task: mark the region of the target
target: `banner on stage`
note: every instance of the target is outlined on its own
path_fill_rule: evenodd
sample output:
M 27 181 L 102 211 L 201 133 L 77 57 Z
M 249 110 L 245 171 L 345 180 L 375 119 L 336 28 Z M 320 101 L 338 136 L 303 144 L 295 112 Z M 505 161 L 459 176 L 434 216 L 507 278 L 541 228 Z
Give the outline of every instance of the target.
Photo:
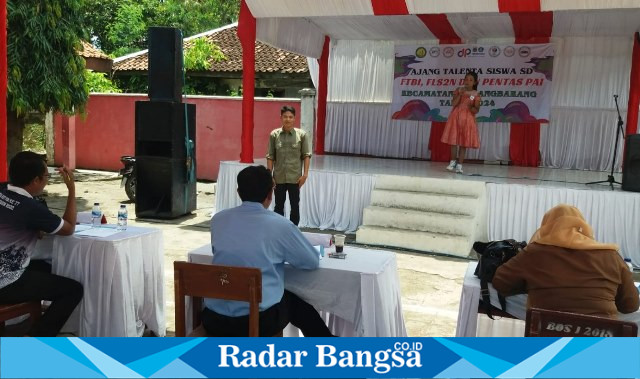
M 640 338 L 74 338 L 0 338 L 0 377 L 5 378 L 375 378 L 608 378 L 640 378 Z
M 550 44 L 513 44 L 509 45 L 395 45 L 395 57 L 392 113 L 392 120 L 446 121 L 451 109 L 451 101 L 455 88 L 462 87 L 466 72 L 475 71 L 479 77 L 478 90 L 481 100 L 481 106 L 476 118 L 478 122 L 545 123 L 549 120 L 554 53 L 554 46 Z

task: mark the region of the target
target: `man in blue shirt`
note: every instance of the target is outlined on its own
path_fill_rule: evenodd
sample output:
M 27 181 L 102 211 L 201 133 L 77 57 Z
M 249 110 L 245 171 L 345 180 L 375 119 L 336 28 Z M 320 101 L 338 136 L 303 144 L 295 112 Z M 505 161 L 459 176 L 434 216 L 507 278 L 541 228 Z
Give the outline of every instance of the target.
M 280 332 L 290 322 L 301 330 L 305 336 L 333 336 L 315 309 L 294 294 L 284 289 L 284 266 L 286 262 L 297 268 L 312 270 L 319 266 L 319 255 L 294 224 L 282 216 L 267 209 L 271 203 L 274 185 L 270 171 L 263 166 L 251 166 L 242 170 L 237 177 L 238 193 L 243 202 L 240 206 L 216 213 L 211 222 L 211 242 L 213 249 L 213 264 L 222 265 L 259 268 L 262 273 L 262 301 L 259 306 L 260 311 L 259 324 L 260 336 L 272 336 Z M 249 303 L 214 299 L 205 299 L 205 308 L 203 312 L 203 325 L 209 334 L 217 336 L 248 336 Z
M 32 261 L 31 257 L 40 233 L 70 235 L 74 233 L 76 220 L 75 186 L 72 172 L 64 167 L 59 170 L 69 192 L 65 212 L 62 218 L 54 214 L 43 204 L 32 197 L 41 194 L 47 183 L 49 175 L 45 161 L 40 155 L 26 151 L 19 153 L 11 160 L 9 170 L 10 183 L 0 191 L 0 304 L 13 304 L 31 301 L 50 300 L 51 304 L 46 312 L 32 328 L 29 334 L 35 336 L 56 336 L 83 296 L 83 289 L 81 284 L 71 279 L 51 274 L 51 266 L 43 261 Z

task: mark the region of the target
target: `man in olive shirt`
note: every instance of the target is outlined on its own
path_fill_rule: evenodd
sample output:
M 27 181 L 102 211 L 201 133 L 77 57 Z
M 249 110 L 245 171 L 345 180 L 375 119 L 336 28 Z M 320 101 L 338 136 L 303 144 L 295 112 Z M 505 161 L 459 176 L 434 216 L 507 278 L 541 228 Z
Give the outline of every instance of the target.
M 273 172 L 273 177 L 276 184 L 275 191 L 275 212 L 284 216 L 284 204 L 288 191 L 291 209 L 290 220 L 297 226 L 299 222 L 299 197 L 300 189 L 304 184 L 308 176 L 311 153 L 310 141 L 305 131 L 294 127 L 295 117 L 295 108 L 284 105 L 281 109 L 281 118 L 282 126 L 272 131 L 270 135 L 267 156 L 267 168 Z

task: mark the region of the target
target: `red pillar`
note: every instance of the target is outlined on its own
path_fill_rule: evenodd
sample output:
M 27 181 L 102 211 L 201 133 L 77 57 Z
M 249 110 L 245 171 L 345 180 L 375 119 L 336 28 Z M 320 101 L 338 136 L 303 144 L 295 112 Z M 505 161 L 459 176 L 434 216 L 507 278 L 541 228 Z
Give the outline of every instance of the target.
M 626 128 L 626 135 L 637 133 L 638 123 L 638 112 L 640 105 L 640 35 L 637 31 L 634 36 L 634 42 L 632 56 L 632 64 L 630 78 L 630 85 L 628 105 Z
M 510 12 L 515 38 L 515 43 L 519 44 L 534 43 L 549 43 L 553 27 L 553 12 L 539 12 L 540 7 L 539 0 L 516 1 L 512 0 L 499 0 L 500 12 Z M 535 123 L 511 123 L 509 148 L 511 161 L 514 165 L 536 167 L 540 164 L 540 122 Z M 522 12 L 524 10 L 529 12 Z
M 326 35 L 321 57 L 318 61 L 319 65 L 318 91 L 317 98 L 318 103 L 317 116 L 316 135 L 315 154 L 322 155 L 325 151 L 325 138 L 326 116 L 328 85 L 328 71 L 330 38 Z
M 6 0 L 0 0 L 0 181 L 7 181 L 8 177 L 7 168 L 7 104 L 6 100 L 7 94 L 7 28 L 7 17 Z
M 62 160 L 63 165 L 70 169 L 76 169 L 76 131 L 75 126 L 76 116 L 70 116 L 62 115 L 61 119 L 62 125 Z
M 240 162 L 245 163 L 253 163 L 253 141 L 254 119 L 254 103 L 255 81 L 255 52 L 256 30 L 256 20 L 253 16 L 245 1 L 243 0 L 241 4 L 238 26 L 238 36 L 241 43 L 243 54 L 243 81 L 242 122 L 241 145 Z

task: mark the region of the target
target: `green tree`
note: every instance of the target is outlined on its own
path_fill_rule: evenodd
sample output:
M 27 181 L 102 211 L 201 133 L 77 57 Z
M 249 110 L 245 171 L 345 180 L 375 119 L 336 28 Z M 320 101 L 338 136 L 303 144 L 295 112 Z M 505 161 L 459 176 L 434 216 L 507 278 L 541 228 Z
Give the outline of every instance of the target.
M 108 78 L 105 73 L 96 72 L 85 70 L 85 80 L 86 80 L 89 92 L 96 93 L 122 93 L 121 89 Z
M 174 0 L 162 1 L 163 7 L 156 7 L 157 13 L 151 18 L 155 26 L 169 26 L 181 28 L 185 37 L 226 25 L 236 21 L 238 17 L 240 2 L 239 0 L 202 0 L 196 1 Z M 146 0 L 157 4 L 158 0 Z
M 110 53 L 116 49 L 109 41 L 108 35 L 109 31 L 108 26 L 115 20 L 118 10 L 122 4 L 122 0 L 84 0 L 85 5 L 84 18 L 83 22 L 92 41 L 96 46 L 105 52 Z
M 227 59 L 219 47 L 205 38 L 201 37 L 188 42 L 185 47 L 184 56 L 184 65 L 188 73 L 208 72 L 214 62 Z M 210 95 L 215 93 L 219 89 L 220 85 L 216 79 L 208 76 L 186 75 L 183 91 L 184 93 L 194 95 Z M 123 88 L 125 92 L 136 93 L 146 93 L 148 90 L 148 78 L 146 75 L 116 76 L 113 81 L 113 86 L 118 89 Z M 101 76 L 102 80 L 109 80 Z M 91 86 L 89 90 L 94 91 Z
M 116 56 L 125 55 L 137 49 L 145 40 L 147 27 L 143 17 L 143 5 L 135 3 L 124 3 L 118 10 L 114 21 L 108 29 L 107 36 L 110 42 L 116 47 L 113 53 Z
M 8 159 L 22 149 L 24 118 L 27 112 L 34 111 L 46 112 L 51 110 L 68 114 L 83 113 L 88 96 L 88 90 L 85 78 L 85 61 L 77 54 L 84 31 L 82 27 L 84 0 L 7 0 L 8 42 L 8 89 L 7 93 L 8 115 Z
M 210 42 L 205 38 L 198 38 L 190 42 L 190 46 L 185 49 L 184 56 L 184 66 L 187 71 L 208 71 L 212 65 L 212 61 L 226 60 L 226 58 L 218 46 Z
M 147 47 L 147 29 L 151 26 L 162 26 L 175 27 L 181 29 L 185 37 L 193 35 L 231 23 L 237 20 L 239 10 L 240 0 L 86 0 L 85 24 L 88 29 L 93 42 L 106 53 L 118 56 L 129 52 L 143 49 Z

